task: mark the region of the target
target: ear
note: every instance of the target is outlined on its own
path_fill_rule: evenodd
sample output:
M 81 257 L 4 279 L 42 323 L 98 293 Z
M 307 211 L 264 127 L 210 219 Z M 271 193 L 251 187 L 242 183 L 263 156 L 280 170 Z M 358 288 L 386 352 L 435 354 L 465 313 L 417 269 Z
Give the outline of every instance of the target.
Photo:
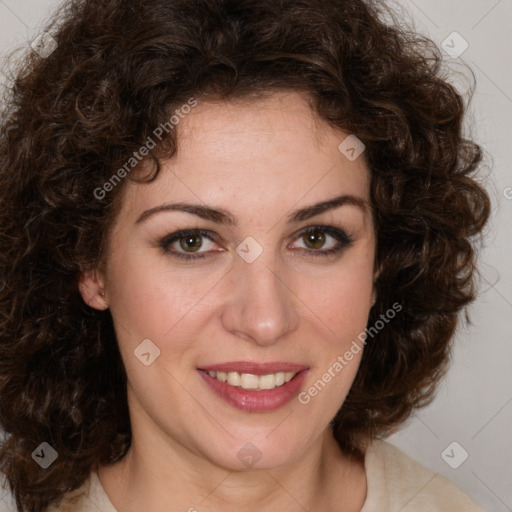
M 105 279 L 102 272 L 96 269 L 82 271 L 79 277 L 78 284 L 79 290 L 84 302 L 94 309 L 100 310 L 104 310 L 109 307 L 105 289 Z

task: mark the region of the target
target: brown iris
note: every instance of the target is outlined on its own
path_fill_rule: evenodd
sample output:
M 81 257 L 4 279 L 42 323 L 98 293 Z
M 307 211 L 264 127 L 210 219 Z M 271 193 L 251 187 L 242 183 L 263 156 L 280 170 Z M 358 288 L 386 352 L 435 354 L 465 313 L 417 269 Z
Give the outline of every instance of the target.
M 191 234 L 183 237 L 180 240 L 180 247 L 184 250 L 188 252 L 196 252 L 195 250 L 189 251 L 189 249 L 200 249 L 202 245 L 202 236 L 200 235 Z
M 319 249 L 324 246 L 325 240 L 325 236 L 322 232 L 317 230 L 318 231 L 311 231 L 304 234 L 303 237 L 306 242 L 306 245 L 314 249 Z

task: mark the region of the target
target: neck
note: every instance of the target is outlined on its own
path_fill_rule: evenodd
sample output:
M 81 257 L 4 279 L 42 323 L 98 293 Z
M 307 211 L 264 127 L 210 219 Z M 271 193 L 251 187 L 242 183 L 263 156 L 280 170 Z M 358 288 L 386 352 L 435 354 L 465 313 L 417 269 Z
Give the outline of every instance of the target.
M 346 457 L 339 448 L 329 427 L 299 458 L 289 465 L 269 470 L 230 471 L 192 453 L 181 446 L 168 441 L 164 449 L 155 439 L 142 442 L 134 435 L 130 450 L 122 460 L 112 465 L 101 467 L 98 472 L 101 484 L 118 512 L 134 512 L 140 510 L 151 512 L 178 510 L 193 512 L 223 511 L 266 512 L 278 510 L 331 510 L 360 511 L 366 494 L 366 484 L 363 461 Z

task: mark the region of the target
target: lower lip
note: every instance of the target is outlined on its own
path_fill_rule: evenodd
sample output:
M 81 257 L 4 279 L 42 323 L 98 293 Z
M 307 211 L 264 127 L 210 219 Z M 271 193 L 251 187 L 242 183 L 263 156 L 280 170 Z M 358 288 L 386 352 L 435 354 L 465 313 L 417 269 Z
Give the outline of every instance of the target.
M 212 377 L 207 373 L 201 370 L 198 370 L 201 376 L 210 388 L 215 394 L 234 407 L 243 410 L 253 412 L 264 412 L 276 410 L 291 401 L 299 392 L 309 370 L 303 370 L 298 373 L 288 382 L 271 390 L 246 390 L 240 387 L 236 387 Z

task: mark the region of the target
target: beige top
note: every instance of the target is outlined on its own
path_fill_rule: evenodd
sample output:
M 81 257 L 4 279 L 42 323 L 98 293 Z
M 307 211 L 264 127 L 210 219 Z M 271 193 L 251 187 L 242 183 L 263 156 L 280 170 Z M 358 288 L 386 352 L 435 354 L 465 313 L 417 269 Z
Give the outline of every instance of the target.
M 437 473 L 430 471 L 389 443 L 381 440 L 376 440 L 367 451 L 365 458 L 365 468 L 367 480 L 367 496 L 361 512 L 485 512 L 478 506 L 454 484 Z M 66 495 L 59 505 L 50 507 L 46 512 L 117 512 L 102 487 L 96 472 L 92 472 L 89 478 L 82 487 Z

